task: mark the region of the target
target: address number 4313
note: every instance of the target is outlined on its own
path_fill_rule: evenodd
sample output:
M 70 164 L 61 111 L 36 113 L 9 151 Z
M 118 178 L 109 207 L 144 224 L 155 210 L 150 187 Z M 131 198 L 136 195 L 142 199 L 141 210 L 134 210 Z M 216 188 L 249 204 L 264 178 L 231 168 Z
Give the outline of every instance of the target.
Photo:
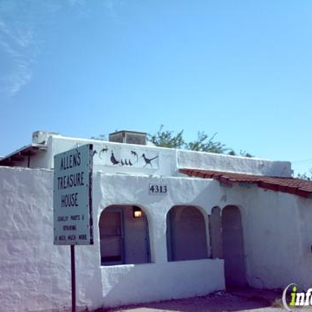
M 166 194 L 168 191 L 167 185 L 163 184 L 158 184 L 152 183 L 154 184 L 149 184 L 149 194 Z

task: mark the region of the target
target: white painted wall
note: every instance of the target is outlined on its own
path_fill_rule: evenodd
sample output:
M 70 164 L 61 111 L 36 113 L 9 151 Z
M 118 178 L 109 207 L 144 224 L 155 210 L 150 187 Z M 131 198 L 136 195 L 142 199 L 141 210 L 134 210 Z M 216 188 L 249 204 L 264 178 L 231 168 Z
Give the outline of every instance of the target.
M 223 261 L 217 259 L 213 260 L 209 259 L 204 260 L 188 261 L 184 261 L 154 264 L 128 265 L 122 267 L 118 266 L 114 266 L 102 269 L 102 281 L 105 286 L 103 290 L 103 295 L 108 304 L 114 306 L 124 305 L 130 302 L 139 302 L 160 301 L 165 299 L 184 298 L 192 296 L 203 295 L 217 290 L 224 289 L 223 276 Z
M 47 168 L 53 168 L 54 166 L 51 156 L 85 144 L 93 144 L 93 149 L 98 152 L 94 156 L 93 160 L 94 164 L 94 170 L 113 173 L 121 173 L 140 174 L 173 175 L 177 172 L 176 161 L 176 151 L 172 149 L 161 148 L 146 146 L 130 144 L 108 142 L 96 140 L 88 140 L 55 136 L 57 137 L 51 136 L 48 142 L 48 150 L 52 151 L 51 155 L 47 153 L 46 160 L 49 167 Z M 150 159 L 157 157 L 150 164 L 146 164 L 142 156 L 143 154 Z M 115 165 L 112 164 L 111 160 L 112 152 L 119 163 Z M 126 164 L 122 165 L 120 161 L 131 161 L 132 166 Z M 105 153 L 100 151 L 106 149 Z M 132 153 L 134 151 L 136 155 Z
M 114 205 L 139 205 L 144 211 L 148 219 L 150 240 L 151 256 L 152 263 L 139 265 L 127 265 L 123 268 L 119 266 L 115 266 L 106 268 L 102 267 L 102 276 L 106 286 L 102 289 L 107 303 L 114 306 L 139 300 L 150 301 L 185 297 L 203 294 L 215 290 L 224 288 L 223 267 L 223 261 L 208 259 L 191 261 L 167 262 L 166 235 L 166 216 L 171 207 L 178 205 L 191 205 L 200 207 L 206 214 L 205 222 L 207 223 L 211 200 L 219 195 L 214 190 L 218 187 L 218 183 L 209 180 L 144 176 L 132 176 L 97 173 L 94 184 L 100 186 L 100 193 L 93 199 L 98 207 L 98 216 L 107 207 Z M 168 190 L 167 195 L 149 195 L 149 183 L 167 184 Z M 95 232 L 95 246 L 98 246 L 99 235 Z
M 312 216 L 312 200 L 300 198 L 294 195 L 266 190 L 255 187 L 250 188 L 235 186 L 231 188 L 223 188 L 224 194 L 222 208 L 228 205 L 237 205 L 242 214 L 242 218 L 245 248 L 246 272 L 248 283 L 252 286 L 258 288 L 283 288 L 292 282 L 296 283 L 302 287 L 311 287 L 312 274 L 311 273 L 312 267 L 311 263 L 312 257 L 310 246 L 312 243 L 312 227 L 308 221 Z
M 211 200 L 217 192 L 210 192 L 219 186 L 213 181 L 194 179 L 145 177 L 95 173 L 93 196 L 94 200 L 95 244 L 91 246 L 76 246 L 77 293 L 77 305 L 80 311 L 87 306 L 91 308 L 166 299 L 200 295 L 224 288 L 223 261 L 218 259 L 214 260 L 209 259 L 168 263 L 166 249 L 166 212 L 174 205 L 187 204 L 199 206 L 208 214 Z M 0 228 L 0 299 L 1 311 L 6 312 L 39 311 L 66 311 L 70 305 L 70 246 L 53 246 L 53 218 L 52 199 L 53 171 L 38 169 L 12 168 L 0 167 L 0 205 L 1 209 Z M 149 220 L 149 230 L 151 242 L 152 263 L 146 264 L 104 267 L 100 267 L 100 247 L 98 227 L 99 215 L 104 208 L 113 204 L 139 204 L 145 211 Z M 169 191 L 167 195 L 148 195 L 148 184 L 152 181 L 167 183 Z M 189 192 L 179 192 L 186 188 Z
M 0 226 L 0 308 L 2 312 L 40 311 L 46 309 L 57 308 L 61 309 L 63 305 L 69 306 L 70 302 L 70 279 L 69 248 L 53 247 L 52 188 L 52 172 L 47 170 L 34 170 L 15 168 L 0 167 L 0 205 L 1 209 Z

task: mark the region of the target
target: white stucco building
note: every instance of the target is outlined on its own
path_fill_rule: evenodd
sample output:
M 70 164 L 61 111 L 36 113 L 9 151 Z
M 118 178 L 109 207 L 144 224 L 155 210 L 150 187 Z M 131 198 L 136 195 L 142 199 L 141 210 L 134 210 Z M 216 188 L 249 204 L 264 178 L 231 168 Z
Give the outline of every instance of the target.
M 34 132 L 31 144 L 5 157 L 0 160 L 0 301 L 1 311 L 57 311 L 67 309 L 71 305 L 70 268 L 69 246 L 53 246 L 53 179 L 54 155 L 85 144 L 93 144 L 93 223 L 94 245 L 76 247 L 77 305 L 80 310 L 134 303 L 202 295 L 231 286 L 249 286 L 261 288 L 282 288 L 293 282 L 307 289 L 312 283 L 312 256 L 311 252 L 312 236 L 312 182 L 291 178 L 291 163 L 161 148 L 146 145 L 144 134 L 121 131 L 111 136 L 112 142 L 65 137 L 55 133 Z M 141 143 L 130 144 L 123 141 Z

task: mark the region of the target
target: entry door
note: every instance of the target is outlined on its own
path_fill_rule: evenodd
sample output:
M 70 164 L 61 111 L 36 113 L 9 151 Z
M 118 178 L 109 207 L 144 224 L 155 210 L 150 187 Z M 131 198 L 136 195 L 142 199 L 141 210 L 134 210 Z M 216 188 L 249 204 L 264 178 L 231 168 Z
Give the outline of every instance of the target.
M 222 229 L 223 249 L 224 261 L 225 277 L 226 287 L 242 287 L 247 285 L 245 273 L 245 267 L 244 246 L 242 225 L 241 216 L 240 212 L 238 208 L 234 206 L 228 206 L 223 209 L 222 214 Z
M 116 264 L 120 264 L 124 263 L 124 251 L 123 219 L 123 215 L 122 210 L 116 209 L 106 211 L 101 215 L 100 224 L 100 229 L 101 251 L 101 263 L 104 265 Z

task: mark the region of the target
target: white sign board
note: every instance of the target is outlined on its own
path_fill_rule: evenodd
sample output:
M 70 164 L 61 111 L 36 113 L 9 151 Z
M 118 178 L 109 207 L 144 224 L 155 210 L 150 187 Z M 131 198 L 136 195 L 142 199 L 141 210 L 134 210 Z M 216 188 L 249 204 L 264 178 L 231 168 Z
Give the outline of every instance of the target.
M 88 245 L 93 244 L 93 231 L 92 208 L 92 169 L 93 145 L 88 144 L 54 156 L 54 195 L 53 199 L 54 215 L 54 245 Z

